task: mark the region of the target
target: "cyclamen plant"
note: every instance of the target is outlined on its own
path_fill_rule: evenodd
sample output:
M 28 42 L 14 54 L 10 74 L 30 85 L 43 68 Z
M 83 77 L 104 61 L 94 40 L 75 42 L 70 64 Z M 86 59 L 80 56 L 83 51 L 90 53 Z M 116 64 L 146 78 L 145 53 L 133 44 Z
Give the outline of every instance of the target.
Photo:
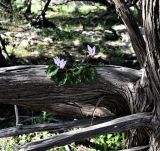
M 58 67 L 61 69 L 63 69 L 65 66 L 67 61 L 63 60 L 65 59 L 60 59 L 59 57 L 55 57 L 54 60 L 54 62 L 57 66 Z
M 87 45 L 88 51 L 89 56 L 93 57 L 95 54 L 96 49 L 95 45 L 92 49 L 89 45 Z
M 59 56 L 56 56 L 48 67 L 46 71 L 47 75 L 51 77 L 51 81 L 52 79 L 56 85 L 59 86 L 67 84 L 70 84 L 75 85 L 83 83 L 87 83 L 95 81 L 96 77 L 96 71 L 94 67 L 89 64 L 83 62 L 82 60 L 78 62 L 74 61 L 67 60 Z M 96 51 L 96 47 L 94 46 L 93 48 L 88 45 L 87 44 L 88 51 L 87 49 L 88 57 L 92 57 L 95 55 Z

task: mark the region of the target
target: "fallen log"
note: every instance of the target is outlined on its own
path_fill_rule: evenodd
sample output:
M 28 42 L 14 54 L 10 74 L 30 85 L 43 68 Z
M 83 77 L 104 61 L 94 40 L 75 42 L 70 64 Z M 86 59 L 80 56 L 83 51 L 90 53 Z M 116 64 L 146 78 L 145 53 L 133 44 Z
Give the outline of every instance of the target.
M 22 66 L 16 66 L 10 67 L 0 68 L 0 103 L 11 104 L 15 104 L 20 106 L 24 106 L 39 110 L 43 110 L 55 113 L 61 117 L 63 116 L 71 118 L 82 118 L 88 116 L 93 116 L 93 111 L 95 116 L 102 117 L 111 116 L 115 114 L 125 115 L 130 113 L 130 103 L 134 103 L 131 96 L 134 89 L 133 89 L 135 82 L 139 79 L 141 75 L 140 71 L 128 68 L 116 66 L 112 66 L 98 67 L 96 68 L 98 75 L 97 79 L 94 83 L 88 84 L 83 84 L 76 86 L 71 85 L 67 85 L 62 87 L 56 87 L 49 77 L 47 77 L 45 71 L 48 66 L 42 65 L 26 65 Z M 95 108 L 96 105 L 99 99 L 101 99 L 99 105 Z
M 0 68 L 0 103 L 11 104 L 15 104 L 21 106 L 29 107 L 38 110 L 43 110 L 51 112 L 58 116 L 62 118 L 73 118 L 100 117 L 110 117 L 115 115 L 122 116 L 132 114 L 137 110 L 132 107 L 137 104 L 135 95 L 136 91 L 136 84 L 140 82 L 141 75 L 141 71 L 123 67 L 115 66 L 110 66 L 96 67 L 97 74 L 97 80 L 94 82 L 89 84 L 71 85 L 66 85 L 59 87 L 55 86 L 53 82 L 46 75 L 45 71 L 48 66 L 40 65 L 28 65 L 26 66 L 16 66 L 10 67 Z M 31 146 L 24 146 L 24 148 L 29 148 L 28 150 L 41 147 L 49 147 L 54 144 L 53 142 L 57 143 L 56 137 L 61 140 L 63 135 L 65 141 L 61 141 L 59 145 L 65 145 L 64 142 L 67 143 L 77 140 L 64 137 L 74 134 L 75 134 L 76 139 L 78 135 L 78 140 L 83 138 L 101 134 L 104 134 L 104 132 L 111 132 L 127 130 L 131 128 L 135 128 L 143 126 L 145 127 L 148 126 L 153 116 L 146 112 L 147 117 L 136 117 L 129 119 L 124 118 L 117 119 L 119 123 L 117 128 L 117 122 L 114 128 L 113 126 L 115 123 L 111 123 L 108 130 L 107 125 L 95 125 L 87 128 L 82 131 L 79 130 L 75 132 L 67 132 L 67 135 L 61 134 L 52 139 L 46 142 L 44 139 L 44 144 L 40 141 L 34 144 L 34 142 L 29 145 Z

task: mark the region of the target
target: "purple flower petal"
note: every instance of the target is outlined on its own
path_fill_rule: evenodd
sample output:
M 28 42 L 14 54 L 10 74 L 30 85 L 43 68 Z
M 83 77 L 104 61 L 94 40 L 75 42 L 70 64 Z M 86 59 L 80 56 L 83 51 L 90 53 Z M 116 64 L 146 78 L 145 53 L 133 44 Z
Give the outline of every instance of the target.
M 88 52 L 92 52 L 92 48 L 88 45 L 87 44 Z
M 95 46 L 91 49 L 93 50 L 93 54 L 95 55 L 96 47 Z
M 58 58 L 60 57 L 55 57 L 54 60 L 54 62 L 57 66 L 58 67 L 61 69 L 63 69 L 65 67 L 66 63 L 68 62 L 63 59 Z
M 67 61 L 61 60 L 60 64 L 59 68 L 60 66 L 60 69 L 63 69 L 65 66 Z
M 59 57 L 55 57 L 54 59 L 54 63 L 58 66 L 59 66 L 60 60 L 60 58 Z
M 96 48 L 95 45 L 92 49 L 89 45 L 87 45 L 89 57 L 90 55 L 91 57 L 95 55 Z

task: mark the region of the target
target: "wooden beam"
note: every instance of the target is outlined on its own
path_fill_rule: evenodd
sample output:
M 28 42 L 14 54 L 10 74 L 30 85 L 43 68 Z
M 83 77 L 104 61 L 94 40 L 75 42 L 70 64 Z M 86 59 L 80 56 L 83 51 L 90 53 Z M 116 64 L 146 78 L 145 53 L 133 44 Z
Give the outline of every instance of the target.
M 36 132 L 45 131 L 51 130 L 53 132 L 57 132 L 62 130 L 65 131 L 68 129 L 73 128 L 77 128 L 91 126 L 92 124 L 95 125 L 101 123 L 106 122 L 114 118 L 112 117 L 105 119 L 94 119 L 92 123 L 92 118 L 89 118 L 81 120 L 75 120 L 62 122 L 52 123 L 43 124 L 31 125 L 24 125 L 13 127 L 2 129 L 0 131 L 0 138 L 5 137 L 17 136 L 20 135 L 30 133 Z
M 22 150 L 29 151 L 36 151 L 41 150 L 41 151 L 56 147 L 65 145 L 76 141 L 81 140 L 85 138 L 92 137 L 94 136 L 103 134 L 108 133 L 120 132 L 128 130 L 132 128 L 144 127 L 148 127 L 150 128 L 152 127 L 151 123 L 152 115 L 151 113 L 137 113 L 139 114 L 135 114 L 118 118 L 110 121 L 85 128 L 72 131 L 60 134 L 56 136 L 29 143 L 21 147 Z

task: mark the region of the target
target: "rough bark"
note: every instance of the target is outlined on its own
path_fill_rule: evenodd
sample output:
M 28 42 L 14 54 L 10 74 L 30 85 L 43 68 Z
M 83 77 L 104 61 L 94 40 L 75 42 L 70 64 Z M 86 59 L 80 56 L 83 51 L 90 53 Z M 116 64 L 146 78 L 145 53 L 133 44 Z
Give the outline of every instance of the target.
M 160 95 L 160 60 L 160 16 L 160 1 L 158 0 L 146 0 L 148 1 L 143 1 L 142 5 L 143 9 L 143 20 L 145 39 L 147 48 L 146 63 L 145 61 L 144 72 L 144 76 L 143 85 L 148 88 L 147 90 L 150 94 L 150 96 L 147 95 L 148 101 L 145 102 L 147 106 L 147 104 L 152 103 L 154 115 L 153 121 L 156 121 L 158 124 L 160 121 L 160 99 L 159 101 Z M 150 135 L 150 151 L 155 151 L 160 150 L 160 127 L 155 127 L 155 129 Z
M 46 149 L 53 148 L 59 146 L 65 145 L 75 141 L 93 136 L 102 134 L 107 133 L 113 133 L 119 131 L 119 132 L 127 130 L 131 128 L 139 127 L 143 126 L 151 128 L 150 122 L 152 117 L 152 114 L 148 113 L 141 113 L 139 114 L 131 115 L 115 119 L 108 122 L 103 123 L 92 126 L 90 126 L 86 128 L 81 129 L 68 132 L 60 134 L 61 135 L 50 137 L 51 138 L 44 139 L 25 145 L 22 147 L 20 148 L 26 151 L 39 151 L 37 150 L 45 151 Z
M 102 117 L 112 115 L 114 114 L 125 115 L 130 113 L 130 109 L 129 107 L 132 102 L 131 90 L 133 92 L 133 87 L 135 82 L 139 79 L 141 75 L 140 71 L 122 67 L 115 66 L 97 67 L 98 77 L 97 82 L 90 84 L 82 84 L 78 86 L 70 86 L 58 87 L 54 86 L 53 82 L 45 75 L 46 66 L 20 66 L 1 68 L 0 71 L 0 103 L 14 104 L 31 107 L 36 109 L 45 110 L 57 113 L 59 115 L 63 115 L 69 117 L 73 117 L 73 116 L 82 118 L 84 116 L 92 116 L 95 109 L 94 116 L 98 116 Z M 95 108 L 96 103 L 100 99 L 102 99 L 99 105 Z
M 119 116 L 126 115 L 132 113 L 132 106 L 134 106 L 134 86 L 136 82 L 141 76 L 141 71 L 136 70 L 123 67 L 115 66 L 96 67 L 98 75 L 98 80 L 91 84 L 83 84 L 76 86 L 71 86 L 56 87 L 52 81 L 45 75 L 46 66 L 41 65 L 37 66 L 30 66 L 20 66 L 1 68 L 0 71 L 0 103 L 15 104 L 28 107 L 32 107 L 34 109 L 45 110 L 51 112 L 53 112 L 62 118 L 62 117 L 69 118 L 83 118 L 87 116 L 104 117 L 112 116 L 116 114 Z M 100 101 L 97 107 L 96 105 L 99 99 Z
M 130 13 L 126 5 L 120 0 L 113 0 L 113 1 L 120 16 L 127 27 L 132 43 L 134 49 L 142 69 L 142 76 L 140 80 L 138 80 L 135 86 L 135 90 L 133 102 L 133 106 L 129 106 L 134 110 L 130 110 L 134 113 L 147 111 L 151 111 L 154 112 L 154 116 L 153 121 L 158 123 L 159 125 L 160 109 L 160 100 L 159 102 L 160 94 L 160 82 L 159 84 L 160 78 L 160 60 L 160 17 L 159 19 L 160 13 L 160 4 L 159 0 L 146 0 L 142 1 L 143 27 L 144 28 L 145 42 L 143 40 L 139 34 L 138 28 L 135 23 L 133 17 Z M 160 150 L 160 128 L 157 126 L 154 131 L 150 131 L 148 135 L 149 135 L 150 139 L 150 146 L 149 150 L 151 151 L 155 151 Z M 135 134 L 138 135 L 138 133 Z
M 94 118 L 94 120 L 91 119 L 93 118 L 88 118 L 80 120 L 75 120 L 60 122 L 44 124 L 30 125 L 24 125 L 13 127 L 2 129 L 0 131 L 0 138 L 3 137 L 7 137 L 16 136 L 24 134 L 32 133 L 34 132 L 47 131 L 51 130 L 52 132 L 56 132 L 65 131 L 72 128 L 80 128 L 85 127 L 102 123 L 106 122 L 114 118 L 115 118 L 115 116 L 113 117 L 105 119 L 107 118 L 98 119 L 100 118 Z M 148 121 L 150 122 L 149 119 Z
M 146 50 L 146 45 L 141 33 L 138 27 L 138 25 L 134 17 L 131 13 L 128 6 L 123 2 L 120 0 L 113 0 L 113 1 L 115 4 L 116 9 L 119 15 L 123 21 L 127 28 L 128 32 L 129 35 L 132 43 L 132 46 L 137 56 L 138 61 L 141 67 L 143 67 L 145 61 L 146 53 L 147 55 Z
M 45 110 L 51 112 L 53 112 L 62 118 L 63 116 L 67 118 L 83 118 L 87 116 L 105 117 L 112 116 L 116 114 L 120 116 L 121 115 L 126 115 L 134 112 L 135 94 L 135 86 L 137 82 L 141 77 L 141 71 L 136 70 L 123 67 L 113 66 L 97 67 L 98 79 L 95 83 L 89 84 L 83 84 L 76 86 L 69 86 L 58 87 L 54 86 L 53 82 L 45 75 L 46 66 L 19 66 L 3 68 L 0 69 L 0 102 L 2 103 L 15 104 L 34 108 L 35 109 Z M 99 100 L 101 100 L 97 108 L 96 105 Z M 145 145 L 143 138 L 143 142 L 139 145 Z

